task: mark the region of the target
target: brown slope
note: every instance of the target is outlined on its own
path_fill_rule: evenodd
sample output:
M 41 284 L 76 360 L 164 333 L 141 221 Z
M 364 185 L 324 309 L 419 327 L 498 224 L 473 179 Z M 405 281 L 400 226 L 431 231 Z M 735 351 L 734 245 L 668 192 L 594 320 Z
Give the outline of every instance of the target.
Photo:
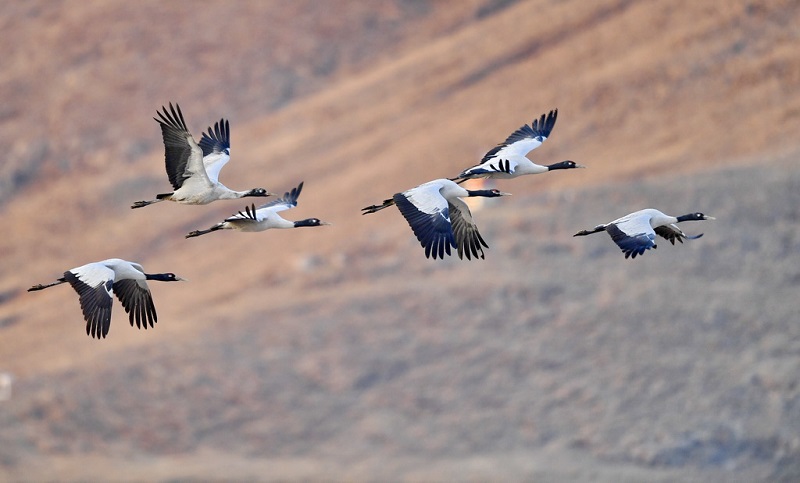
M 322 89 L 326 84 L 387 60 L 398 52 L 412 49 L 463 24 L 483 8 L 480 2 L 461 3 L 459 9 L 391 1 L 365 7 L 356 2 L 322 3 L 318 2 L 241 2 L 234 8 L 224 4 L 206 4 L 199 8 L 150 2 L 92 5 L 81 2 L 33 2 L 11 5 L 3 12 L 4 34 L 16 41 L 1 43 L 6 64 L 0 79 L 0 88 L 7 102 L 0 116 L 4 124 L 0 137 L 11 153 L 0 166 L 0 201 L 4 201 L 4 219 L 16 227 L 14 237 L 4 239 L 0 248 L 8 257 L 0 269 L 0 294 L 17 302 L 1 307 L 3 326 L 26 322 L 23 333 L 37 325 L 39 336 L 30 340 L 35 346 L 61 341 L 61 333 L 48 331 L 58 310 L 35 317 L 28 298 L 17 299 L 32 280 L 55 278 L 63 269 L 92 260 L 113 256 L 143 259 L 160 243 L 180 238 L 193 225 L 186 224 L 167 234 L 151 227 L 169 227 L 186 211 L 153 210 L 136 214 L 127 209 L 130 202 L 167 189 L 159 131 L 151 118 L 160 105 L 170 100 L 182 102 L 191 128 L 197 133 L 220 115 L 233 118 L 234 153 L 241 145 L 242 120 L 263 115 L 297 98 Z M 227 168 L 222 179 L 232 187 L 247 180 L 246 171 Z M 243 207 L 240 203 L 219 209 L 206 219 L 208 223 Z M 240 166 L 248 164 L 247 152 L 241 151 Z M 41 272 L 30 261 L 41 260 Z M 270 176 L 256 176 L 266 185 Z M 38 360 L 35 351 L 21 348 Z M 61 300 L 74 302 L 66 292 Z M 80 324 L 65 326 L 68 333 Z M 174 268 L 167 263 L 157 270 Z M 25 266 L 26 276 L 17 276 Z M 16 343 L 0 349 L 12 350 Z
M 151 116 L 157 107 L 169 101 L 184 102 L 191 119 L 202 119 L 202 127 L 224 115 L 237 122 L 262 116 L 339 80 L 425 43 L 473 19 L 481 11 L 483 2 L 465 0 L 456 10 L 446 5 L 392 1 L 366 6 L 354 1 L 323 3 L 307 0 L 292 2 L 239 2 L 234 6 L 218 4 L 185 5 L 146 0 L 134 4 L 122 1 L 93 4 L 41 0 L 8 5 L 1 15 L 3 41 L 0 47 L 5 66 L 0 76 L 0 94 L 6 100 L 0 112 L 0 140 L 9 152 L 0 169 L 0 200 L 44 170 L 48 175 L 86 167 L 104 167 L 107 159 L 131 162 L 161 144 L 153 133 Z
M 797 10 L 788 3 L 764 9 L 743 4 L 608 2 L 588 6 L 583 2 L 515 4 L 493 16 L 444 32 L 352 76 L 346 73 L 315 95 L 295 100 L 274 114 L 234 124 L 235 159 L 222 180 L 233 188 L 263 181 L 269 189 L 282 190 L 305 178 L 307 187 L 292 217 L 318 216 L 336 223 L 334 227 L 252 235 L 221 233 L 186 242 L 182 234 L 242 208 L 236 201 L 202 208 L 163 205 L 131 212 L 128 203 L 166 189 L 158 149 L 123 166 L 107 166 L 116 144 L 102 146 L 75 170 L 33 183 L 3 206 L 3 221 L 16 232 L 0 240 L 3 255 L 0 353 L 5 369 L 17 374 L 23 403 L 8 415 L 7 449 L 20 440 L 35 458 L 58 453 L 120 455 L 202 451 L 202 444 L 234 448 L 237 454 L 311 454 L 321 446 L 354 473 L 365 452 L 378 452 L 362 476 L 378 475 L 383 462 L 422 442 L 442 461 L 471 451 L 552 444 L 643 465 L 670 464 L 695 443 L 701 449 L 741 445 L 745 462 L 761 464 L 792 447 L 776 428 L 797 423 L 791 372 L 772 371 L 794 360 L 776 360 L 792 350 L 788 308 L 780 303 L 793 288 L 792 262 L 775 256 L 793 252 L 793 224 L 781 224 L 781 235 L 761 240 L 754 234 L 770 228 L 769 198 L 760 193 L 753 208 L 731 196 L 757 177 L 720 172 L 719 191 L 704 195 L 716 176 L 669 178 L 666 187 L 637 181 L 677 169 L 688 173 L 729 163 L 759 163 L 771 152 L 791 150 L 798 122 Z M 570 157 L 592 166 L 584 172 L 556 174 L 502 184 L 518 196 L 477 215 L 491 246 L 486 263 L 428 262 L 395 210 L 360 218 L 358 208 L 432 177 L 452 175 L 521 124 L 553 106 L 562 112 L 553 137 L 534 157 L 547 163 Z M 720 223 L 697 245 L 663 248 L 644 261 L 654 275 L 675 269 L 666 256 L 690 253 L 678 266 L 682 282 L 638 287 L 632 296 L 622 297 L 630 275 L 607 239 L 576 246 L 569 237 L 572 224 L 553 215 L 565 204 L 578 227 L 633 204 L 649 203 L 655 194 L 671 211 L 703 203 L 748 216 L 745 234 L 729 243 L 732 225 Z M 34 295 L 20 290 L 55 277 L 61 269 L 104 256 L 139 258 L 151 270 L 174 270 L 191 282 L 154 287 L 161 322 L 145 334 L 129 328 L 117 305 L 111 339 L 99 343 L 85 337 L 74 295 L 66 287 Z M 697 306 L 709 305 L 696 319 L 681 311 L 663 311 L 640 328 L 625 317 L 644 317 L 634 295 L 658 294 L 665 287 L 672 296 L 698 295 Z M 139 111 L 129 119 L 141 137 L 158 137 L 150 116 L 178 87 L 154 95 L 135 89 Z M 609 271 L 588 307 L 601 309 L 597 319 L 587 317 L 586 293 L 569 283 Z M 707 414 L 715 411 L 732 419 L 756 406 L 740 434 Z M 626 180 L 583 199 L 570 191 L 615 178 Z M 425 457 L 392 467 L 421 479 Z M 791 182 L 771 181 L 791 214 Z M 226 111 L 220 108 L 192 115 L 192 130 Z M 53 122 L 67 118 L 75 100 L 47 111 Z M 411 364 L 408 376 L 395 378 L 395 362 Z M 83 420 L 97 408 L 99 435 Z M 202 106 L 202 88 L 182 103 Z M 714 400 L 703 399 L 707 381 L 715 381 Z M 758 263 L 761 258 L 782 261 L 776 271 Z M 243 84 L 251 101 L 262 86 Z M 485 438 L 462 428 L 492 428 Z M 745 252 L 747 265 L 727 264 Z M 759 319 L 762 305 L 776 312 Z M 478 287 L 468 277 L 487 276 Z M 640 412 L 629 426 L 630 407 Z M 669 414 L 654 425 L 656 411 Z
M 165 188 L 158 152 L 114 170 L 105 161 L 53 181 L 41 181 L 6 206 L 7 218 L 24 221 L 31 213 L 48 214 L 46 226 L 25 223 L 14 238 L 3 240 L 3 252 L 16 254 L 5 266 L 4 290 L 14 292 L 29 283 L 11 275 L 25 267 L 31 282 L 56 276 L 58 270 L 102 257 L 119 255 L 141 259 L 161 271 L 165 267 L 192 279 L 192 286 L 157 289 L 175 298 L 159 305 L 165 321 L 195 305 L 197 298 L 229 286 L 220 296 L 229 295 L 292 266 L 280 255 L 290 242 L 294 254 L 316 254 L 326 260 L 349 247 L 352 256 L 404 243 L 410 234 L 396 213 L 385 212 L 368 218 L 357 216 L 358 208 L 430 178 L 453 175 L 520 124 L 554 106 L 562 113 L 551 141 L 534 156 L 545 163 L 569 157 L 591 166 L 583 173 L 560 173 L 514 183 L 516 193 L 679 169 L 696 169 L 790 146 L 800 118 L 797 96 L 786 96 L 798 82 L 798 63 L 787 27 L 799 11 L 786 7 L 766 10 L 720 3 L 710 16 L 706 5 L 610 2 L 588 6 L 576 1 L 547 6 L 548 23 L 535 21 L 545 7 L 536 3 L 518 4 L 469 25 L 352 78 L 347 78 L 260 121 L 235 126 L 236 162 L 226 169 L 223 180 L 230 186 L 249 185 L 256 177 L 276 191 L 306 179 L 306 189 L 295 217 L 316 216 L 335 222 L 333 228 L 256 236 L 213 234 L 201 240 L 182 241 L 180 234 L 242 208 L 235 202 L 204 208 L 161 206 L 130 212 L 127 203 Z M 31 313 L 30 296 L 15 297 L 4 309 L 14 321 L 24 314 L 25 326 L 7 329 L 19 348 L 25 348 L 23 332 L 46 333 L 53 317 Z M 74 197 L 75 188 L 103 187 Z M 71 294 L 45 295 L 69 302 Z M 519 28 L 520 19 L 530 19 L 530 28 Z M 124 337 L 126 343 L 141 344 L 143 339 Z M 42 240 L 41 231 L 59 233 Z M 196 321 L 177 324 L 190 330 Z M 116 318 L 121 333 L 125 322 Z M 254 270 L 253 256 L 261 261 Z M 239 280 L 227 281 L 234 272 Z
M 18 463 L 8 474 L 17 475 L 30 464 L 19 459 L 37 447 L 42 460 L 64 467 L 86 456 L 98 466 L 72 468 L 75 479 L 120 475 L 114 461 L 137 459 L 139 471 L 177 478 L 209 478 L 207 465 L 185 467 L 200 454 L 231 479 L 244 479 L 266 463 L 279 462 L 281 478 L 350 479 L 355 472 L 361 479 L 453 478 L 529 479 L 532 472 L 562 481 L 570 475 L 605 474 L 599 481 L 618 481 L 629 471 L 631 481 L 665 479 L 721 480 L 732 470 L 748 481 L 763 481 L 796 458 L 797 338 L 791 296 L 796 290 L 798 171 L 789 157 L 768 162 L 767 168 L 741 167 L 639 183 L 629 189 L 631 200 L 657 198 L 665 208 L 684 205 L 709 207 L 720 220 L 684 227 L 707 236 L 676 247 L 665 245 L 635 261 L 625 260 L 606 236 L 573 240 L 574 225 L 603 218 L 618 195 L 619 185 L 517 198 L 519 210 L 501 210 L 501 203 L 481 212 L 482 226 L 492 246 L 488 263 L 422 263 L 411 244 L 396 249 L 403 259 L 354 259 L 345 284 L 324 270 L 309 277 L 297 272 L 285 281 L 295 292 L 290 301 L 278 300 L 273 292 L 283 281 L 251 288 L 234 299 L 204 304 L 203 316 L 215 321 L 194 336 L 157 340 L 115 353 L 113 364 L 20 379 L 15 398 L 0 417 L 0 458 Z M 765 191 L 739 200 L 728 195 L 745 179 Z M 248 313 L 232 319 L 220 310 L 237 306 L 249 307 Z M 39 464 L 39 475 L 53 475 L 49 465 Z M 564 213 L 561 218 L 536 208 L 542 206 Z M 730 236 L 733 219 L 744 236 Z M 231 454 L 239 464 L 225 466 Z

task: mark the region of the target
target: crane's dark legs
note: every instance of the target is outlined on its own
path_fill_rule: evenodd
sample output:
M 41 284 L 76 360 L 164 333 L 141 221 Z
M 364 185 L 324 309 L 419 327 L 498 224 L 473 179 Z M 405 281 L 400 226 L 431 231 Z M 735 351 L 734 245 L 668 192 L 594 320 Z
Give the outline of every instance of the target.
M 191 232 L 186 235 L 185 234 L 185 238 L 197 237 L 198 236 L 222 229 L 222 224 L 217 224 L 219 225 L 215 225 L 208 229 L 204 230 L 196 230 Z
M 64 283 L 67 281 L 63 278 L 61 278 L 56 281 L 52 283 L 46 284 L 40 284 L 33 286 L 27 290 L 30 292 L 31 291 L 36 291 L 40 290 Z
M 393 206 L 395 203 L 394 199 L 390 198 L 391 199 L 384 200 L 381 205 L 372 205 L 361 209 L 362 215 L 376 212 L 388 207 Z
M 606 231 L 606 226 L 604 225 L 599 225 L 594 228 L 595 229 L 589 230 L 583 230 L 579 232 L 572 236 L 584 236 L 599 232 Z
M 132 209 L 139 208 L 162 201 L 170 199 L 174 193 L 174 192 L 170 193 L 164 193 L 156 195 L 156 199 L 147 201 L 138 201 L 133 203 L 131 207 Z

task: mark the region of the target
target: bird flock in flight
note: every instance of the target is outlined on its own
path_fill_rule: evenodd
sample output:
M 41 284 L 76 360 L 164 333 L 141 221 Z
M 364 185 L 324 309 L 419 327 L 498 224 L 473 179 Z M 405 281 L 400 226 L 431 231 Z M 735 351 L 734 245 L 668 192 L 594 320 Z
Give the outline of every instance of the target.
M 484 250 L 488 245 L 479 232 L 464 197 L 500 197 L 510 195 L 496 189 L 469 190 L 461 186 L 465 181 L 476 178 L 508 179 L 558 170 L 586 167 L 569 160 L 549 165 L 534 164 L 526 155 L 550 137 L 559 112 L 555 109 L 512 132 L 506 140 L 487 152 L 478 164 L 462 171 L 457 177 L 437 179 L 396 194 L 379 204 L 362 208 L 362 214 L 371 214 L 395 204 L 424 249 L 426 257 L 436 259 L 451 255 L 453 248 L 461 259 L 484 258 Z M 230 159 L 230 129 L 228 120 L 221 119 L 201 135 L 200 142 L 196 142 L 187 128 L 180 106 L 170 104 L 157 113 L 165 150 L 166 172 L 174 191 L 155 195 L 155 199 L 135 202 L 130 207 L 136 209 L 166 200 L 182 204 L 203 205 L 219 200 L 277 195 L 260 187 L 242 191 L 231 190 L 218 181 L 219 173 Z M 157 314 L 147 280 L 171 282 L 184 280 L 173 273 L 147 274 L 140 264 L 116 258 L 91 263 L 68 270 L 54 282 L 32 286 L 28 291 L 36 291 L 68 282 L 78 294 L 88 336 L 106 338 L 110 325 L 113 296 L 117 297 L 128 315 L 131 325 L 146 329 L 157 323 Z M 680 222 L 715 219 L 700 212 L 673 217 L 654 209 L 644 209 L 573 235 L 580 236 L 606 231 L 628 259 L 635 257 L 656 246 L 656 234 L 673 243 L 702 237 L 686 235 L 676 224 Z M 278 213 L 295 207 L 303 186 L 302 182 L 281 197 L 257 207 L 253 204 L 207 229 L 191 231 L 186 239 L 221 230 L 255 232 L 278 228 L 292 228 L 331 225 L 317 218 L 289 222 Z

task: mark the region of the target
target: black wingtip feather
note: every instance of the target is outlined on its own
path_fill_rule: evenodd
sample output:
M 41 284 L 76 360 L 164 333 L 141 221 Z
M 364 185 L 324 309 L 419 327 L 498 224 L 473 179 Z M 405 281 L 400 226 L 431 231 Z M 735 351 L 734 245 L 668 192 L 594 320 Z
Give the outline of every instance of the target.
M 541 137 L 545 138 L 549 137 L 553 129 L 557 119 L 557 115 L 558 109 L 553 109 L 546 115 L 543 113 L 539 119 L 534 119 L 530 125 L 523 125 L 509 136 L 506 140 L 491 151 L 483 158 L 487 159 L 492 156 L 489 153 L 494 154 L 504 147 L 524 139 Z
M 457 248 L 451 225 L 446 219 L 447 213 L 428 214 L 420 211 L 401 193 L 396 193 L 393 198 L 394 202 L 412 229 L 417 239 L 424 248 L 427 258 L 444 258 L 445 253 L 452 255 L 450 247 Z
M 213 153 L 220 153 L 226 149 L 231 149 L 230 136 L 229 121 L 223 118 L 214 123 L 213 129 L 210 125 L 207 133 L 203 132 L 199 143 L 198 143 L 203 151 L 203 155 L 206 156 Z

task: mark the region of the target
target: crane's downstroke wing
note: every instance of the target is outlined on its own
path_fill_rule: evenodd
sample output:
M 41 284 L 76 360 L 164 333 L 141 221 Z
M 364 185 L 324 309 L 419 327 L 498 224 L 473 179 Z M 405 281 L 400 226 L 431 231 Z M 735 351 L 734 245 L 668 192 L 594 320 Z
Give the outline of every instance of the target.
M 469 261 L 473 255 L 476 258 L 485 258 L 482 246 L 488 248 L 488 246 L 478 231 L 477 227 L 474 222 L 467 204 L 459 199 L 449 202 L 449 207 L 452 223 L 451 223 L 457 246 L 459 258 L 463 258 L 464 254 Z
M 140 329 L 142 328 L 153 327 L 157 320 L 156 312 L 151 293 L 145 280 L 124 279 L 113 283 L 114 292 L 128 314 L 131 326 L 135 326 Z
M 426 257 L 443 258 L 445 254 L 451 255 L 451 247 L 456 248 L 451 222 L 448 203 L 439 191 L 439 186 L 433 185 L 423 185 L 404 192 L 395 194 L 393 198 L 398 208 L 412 229 L 418 240 L 425 250 Z
M 694 236 L 686 235 L 676 224 L 671 224 L 658 227 L 654 229 L 655 233 L 671 242 L 674 246 L 676 240 L 681 243 L 683 243 L 683 239 L 695 239 L 699 238 L 703 236 L 703 234 L 695 235 Z
M 642 255 L 645 251 L 656 247 L 655 238 L 655 234 L 647 222 L 643 227 L 641 223 L 631 224 L 627 226 L 612 223 L 607 226 L 606 230 L 625 255 L 626 259 L 630 257 L 635 259 L 637 255 Z
M 83 315 L 86 322 L 86 328 L 87 334 L 95 338 L 105 338 L 109 330 L 111 318 L 113 286 L 115 274 L 113 270 L 100 264 L 89 264 L 64 272 L 64 278 L 78 294 Z

